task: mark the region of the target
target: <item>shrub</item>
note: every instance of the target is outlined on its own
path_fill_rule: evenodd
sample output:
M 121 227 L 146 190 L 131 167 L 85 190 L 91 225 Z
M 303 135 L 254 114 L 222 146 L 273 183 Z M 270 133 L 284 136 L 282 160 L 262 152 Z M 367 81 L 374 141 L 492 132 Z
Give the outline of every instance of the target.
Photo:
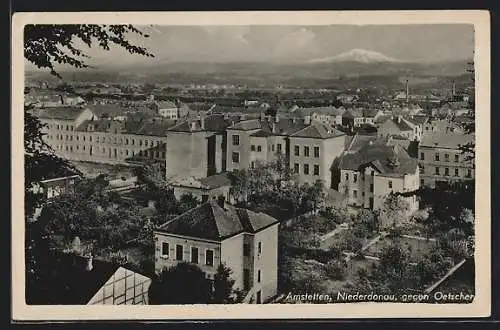
M 345 276 L 346 269 L 345 268 L 343 264 L 338 260 L 330 260 L 325 266 L 325 272 L 327 276 L 331 279 L 338 280 L 342 280 Z

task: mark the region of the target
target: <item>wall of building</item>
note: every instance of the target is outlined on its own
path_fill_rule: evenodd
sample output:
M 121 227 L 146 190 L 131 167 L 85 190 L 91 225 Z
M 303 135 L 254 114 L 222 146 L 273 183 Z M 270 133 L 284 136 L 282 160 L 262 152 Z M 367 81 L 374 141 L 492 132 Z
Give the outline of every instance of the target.
M 451 149 L 427 146 L 421 146 L 420 144 L 418 152 L 418 160 L 420 168 L 420 180 L 419 184 L 434 187 L 436 181 L 451 181 L 453 182 L 475 178 L 475 170 L 472 163 L 464 159 L 465 155 L 459 149 Z M 439 156 L 439 161 L 435 159 L 437 153 Z M 439 168 L 439 174 L 436 174 L 436 168 Z M 447 167 L 449 175 L 445 175 Z M 447 162 L 445 155 L 449 154 Z M 458 155 L 458 159 L 454 158 Z
M 256 288 L 260 288 L 262 295 L 262 301 L 267 301 L 265 300 L 272 297 L 277 294 L 278 264 L 278 224 L 274 225 L 256 233 L 254 237 L 254 247 L 253 251 L 254 255 L 254 271 L 253 273 L 254 279 L 253 283 Z M 262 252 L 259 257 L 258 250 L 259 241 L 262 245 Z M 258 271 L 261 270 L 261 280 L 258 284 Z
M 208 172 L 208 156 L 207 137 L 208 133 L 203 131 L 194 133 L 182 132 L 168 132 L 168 138 L 169 144 L 166 155 L 166 173 L 167 177 L 187 177 L 192 176 L 198 178 L 206 177 Z
M 154 232 L 155 242 L 155 269 L 156 273 L 160 273 L 165 267 L 173 267 L 182 261 L 176 260 L 176 245 L 183 245 L 183 261 L 187 262 L 191 262 L 191 247 L 198 247 L 198 262 L 197 266 L 204 272 L 213 279 L 213 276 L 216 272 L 221 260 L 221 243 L 215 241 L 196 239 L 166 233 Z M 214 262 L 212 267 L 205 264 L 205 254 L 207 249 L 210 249 L 214 251 Z M 162 243 L 165 242 L 169 244 L 169 253 L 168 257 L 162 255 Z
M 225 240 L 221 242 L 221 259 L 224 264 L 232 270 L 231 278 L 235 280 L 234 287 L 235 288 L 243 289 L 243 250 L 244 234 L 242 233 L 232 237 Z
M 320 178 L 324 181 L 325 187 L 331 188 L 332 180 L 332 165 L 337 158 L 343 153 L 345 146 L 345 135 L 336 137 L 322 140 L 320 155 L 321 162 L 320 165 Z
M 249 168 L 251 160 L 250 148 L 251 148 L 250 135 L 258 130 L 244 131 L 227 129 L 227 157 L 226 155 L 227 162 L 227 170 L 229 171 L 247 169 Z M 233 162 L 232 156 L 233 152 L 239 153 L 239 162 L 237 163 Z M 233 135 L 239 136 L 239 145 L 233 145 Z

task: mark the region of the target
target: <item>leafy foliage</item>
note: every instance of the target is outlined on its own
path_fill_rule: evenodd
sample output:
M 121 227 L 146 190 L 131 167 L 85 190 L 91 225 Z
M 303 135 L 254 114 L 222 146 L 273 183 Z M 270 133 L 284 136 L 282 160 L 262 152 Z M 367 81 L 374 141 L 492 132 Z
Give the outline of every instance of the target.
M 231 278 L 232 270 L 228 267 L 222 263 L 221 263 L 217 269 L 217 272 L 214 277 L 214 290 L 213 290 L 211 302 L 217 304 L 224 304 L 233 303 L 237 302 L 237 298 L 238 294 L 233 288 L 235 281 Z
M 165 269 L 158 277 L 154 279 L 150 286 L 149 291 L 150 304 L 156 305 L 161 304 L 207 304 L 210 300 L 211 290 L 209 281 L 205 277 L 204 272 L 196 265 L 184 262 L 180 262 L 175 266 Z
M 60 74 L 56 70 L 55 64 L 65 64 L 75 68 L 87 68 L 91 67 L 84 61 L 90 57 L 75 45 L 76 39 L 82 42 L 89 47 L 95 45 L 108 52 L 113 44 L 120 47 L 132 54 L 136 54 L 148 57 L 154 57 L 146 48 L 132 44 L 128 39 L 129 36 L 134 34 L 143 37 L 150 37 L 131 25 L 101 25 L 89 24 L 67 25 L 36 25 L 26 25 L 24 31 L 24 58 L 38 67 L 48 69 L 54 75 L 60 78 Z

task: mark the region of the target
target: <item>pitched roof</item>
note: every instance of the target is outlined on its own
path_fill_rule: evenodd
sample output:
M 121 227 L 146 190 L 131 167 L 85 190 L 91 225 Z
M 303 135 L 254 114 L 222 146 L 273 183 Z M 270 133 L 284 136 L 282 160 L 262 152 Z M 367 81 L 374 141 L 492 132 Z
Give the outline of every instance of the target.
M 346 118 L 358 118 L 363 117 L 363 114 L 362 109 L 352 108 L 345 111 L 342 116 Z
M 177 108 L 177 106 L 174 102 L 170 101 L 155 101 L 155 105 L 156 105 L 158 109 L 166 109 Z
M 345 135 L 346 134 L 336 129 L 327 128 L 324 124 L 320 123 L 314 123 L 309 126 L 307 126 L 300 130 L 292 134 L 291 133 L 291 137 L 300 137 L 309 138 L 326 139 Z
M 60 107 L 54 107 L 41 109 L 38 113 L 39 118 L 49 119 L 68 120 L 74 120 L 86 109 L 81 107 L 67 106 L 62 106 Z
M 311 115 L 315 113 L 322 114 L 320 115 L 340 116 L 346 111 L 345 108 L 341 107 L 337 108 L 333 106 L 329 106 L 331 107 L 320 107 L 302 108 L 296 109 L 298 110 L 293 111 L 294 115 L 303 116 Z
M 229 127 L 240 120 L 240 116 L 229 116 L 222 114 L 212 114 L 204 117 L 205 127 L 205 131 L 219 132 L 223 132 Z M 197 118 L 191 119 L 184 120 L 169 128 L 168 131 L 179 132 L 191 132 L 202 131 L 201 126 L 201 118 Z
M 100 118 L 104 118 L 106 117 L 111 118 L 125 115 L 126 109 L 118 105 L 111 103 L 107 104 L 94 104 L 88 105 L 88 108 L 95 114 Z
M 433 147 L 438 147 L 454 149 L 458 149 L 459 147 L 475 141 L 475 134 L 465 134 L 457 132 L 447 132 L 437 131 L 432 133 L 424 134 L 420 142 L 420 146 Z
M 358 171 L 366 166 L 373 165 L 384 175 L 393 176 L 399 176 L 410 173 L 415 173 L 418 163 L 416 159 L 410 157 L 407 153 L 396 146 L 389 146 L 381 141 L 379 141 L 366 145 L 353 153 L 345 153 L 341 158 L 339 166 L 341 169 Z M 390 165 L 396 158 L 398 163 L 397 166 Z
M 364 117 L 375 117 L 379 111 L 380 110 L 374 109 L 364 109 L 362 112 Z
M 250 136 L 257 137 L 268 137 L 273 135 L 272 133 L 262 130 L 260 130 L 256 132 L 251 134 Z
M 215 200 L 211 200 L 203 204 L 184 213 L 172 220 L 159 227 L 156 231 L 204 239 L 216 240 L 220 241 L 243 232 L 254 233 L 278 222 L 278 220 L 268 215 L 261 213 L 257 213 L 249 210 L 237 208 L 227 204 L 223 209 Z
M 69 305 L 86 305 L 89 301 L 116 271 L 120 267 L 118 265 L 103 261 L 93 259 L 92 263 L 93 267 L 91 271 L 86 271 L 86 259 L 78 255 L 52 251 L 41 265 L 46 270 L 42 272 L 41 283 L 35 292 L 36 300 L 40 300 L 40 304 Z
M 405 119 L 412 123 L 416 125 L 421 125 L 429 121 L 429 117 L 424 115 L 419 115 L 417 116 L 413 116 Z
M 214 189 L 225 186 L 231 186 L 231 181 L 226 173 L 219 173 L 221 174 L 216 174 L 205 178 L 185 177 L 181 177 L 173 179 L 172 184 L 178 187 L 188 187 L 209 190 Z

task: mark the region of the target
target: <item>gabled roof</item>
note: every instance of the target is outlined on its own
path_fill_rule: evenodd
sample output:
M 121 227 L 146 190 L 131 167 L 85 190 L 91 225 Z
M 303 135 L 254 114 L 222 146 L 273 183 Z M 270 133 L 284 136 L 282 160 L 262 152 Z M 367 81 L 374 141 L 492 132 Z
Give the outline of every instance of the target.
M 166 109 L 177 108 L 177 106 L 174 102 L 170 101 L 155 101 L 155 104 L 158 109 Z
M 415 159 L 410 157 L 407 153 L 396 146 L 389 146 L 381 141 L 378 141 L 373 143 L 366 145 L 353 153 L 345 153 L 341 158 L 339 166 L 340 169 L 358 171 L 372 163 L 384 175 L 392 176 L 390 175 L 399 176 L 415 172 L 419 162 Z M 395 166 L 390 166 L 393 159 L 397 159 L 399 165 Z
M 159 227 L 156 231 L 198 238 L 220 241 L 243 232 L 254 233 L 278 222 L 278 220 L 262 213 L 257 213 L 249 210 L 237 208 L 230 205 L 225 205 L 223 209 L 216 201 L 212 200 L 190 210 Z
M 314 138 L 319 139 L 326 139 L 345 135 L 345 133 L 339 131 L 339 130 L 327 128 L 324 124 L 320 123 L 314 123 L 309 126 L 307 126 L 300 130 L 290 135 L 292 137 Z
M 361 109 L 353 108 L 347 110 L 343 113 L 342 117 L 347 118 L 359 118 L 363 117 L 363 113 Z
M 420 146 L 433 147 L 440 147 L 454 149 L 458 149 L 459 147 L 475 141 L 475 134 L 466 134 L 455 132 L 446 132 L 439 131 L 425 134 L 424 134 L 420 143 Z
M 119 116 L 124 116 L 126 112 L 126 109 L 118 105 L 114 104 L 110 103 L 112 104 L 94 104 L 88 105 L 88 108 L 95 114 L 100 118 L 107 118 L 105 117 L 111 118 Z
M 47 119 L 68 120 L 73 120 L 77 119 L 82 112 L 86 110 L 86 108 L 71 106 L 62 106 L 60 107 L 54 107 L 41 109 L 38 113 L 39 118 Z

